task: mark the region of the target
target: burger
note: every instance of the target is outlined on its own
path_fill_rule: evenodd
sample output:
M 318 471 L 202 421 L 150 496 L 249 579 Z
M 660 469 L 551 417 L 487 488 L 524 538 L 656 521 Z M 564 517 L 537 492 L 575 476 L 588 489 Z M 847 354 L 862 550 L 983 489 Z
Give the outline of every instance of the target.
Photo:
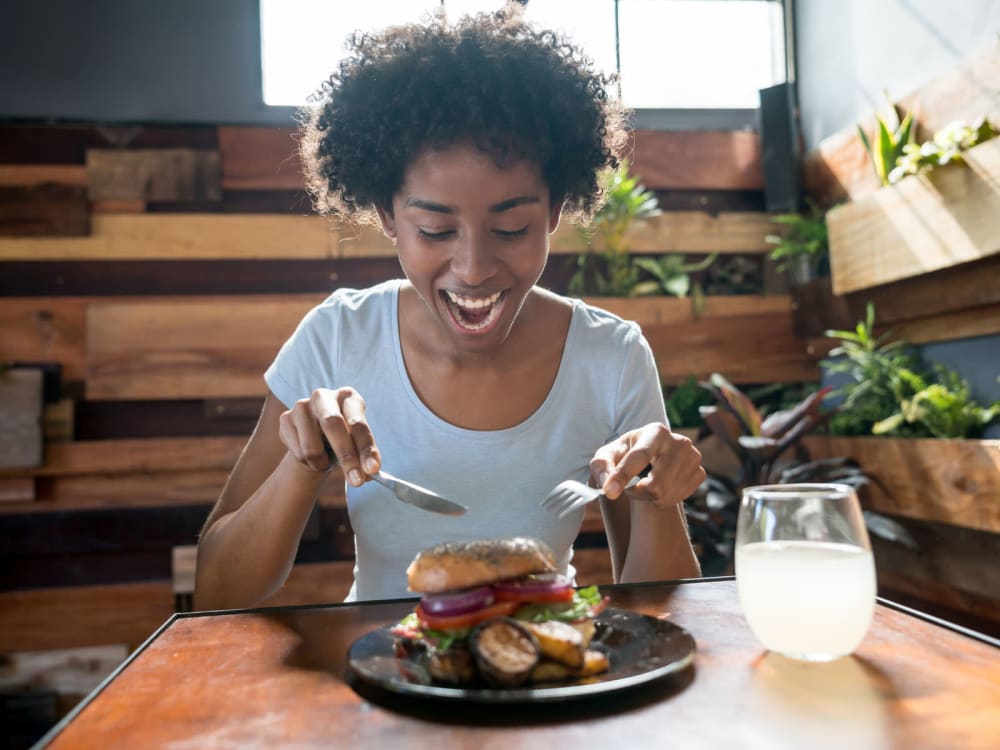
M 482 685 L 505 688 L 591 676 L 608 670 L 608 656 L 592 643 L 596 628 L 594 619 L 607 603 L 594 586 L 577 590 L 566 577 L 557 574 L 553 551 L 544 543 L 535 539 L 520 537 L 444 543 L 420 552 L 407 569 L 408 589 L 422 595 L 414 610 L 392 629 L 396 655 L 420 666 L 434 682 L 452 685 Z

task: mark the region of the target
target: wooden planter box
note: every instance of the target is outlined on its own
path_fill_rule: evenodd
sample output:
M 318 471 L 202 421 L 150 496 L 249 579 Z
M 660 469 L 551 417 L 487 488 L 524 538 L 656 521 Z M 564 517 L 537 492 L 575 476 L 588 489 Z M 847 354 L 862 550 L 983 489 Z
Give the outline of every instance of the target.
M 1000 248 L 1000 138 L 994 138 L 964 153 L 965 162 L 947 165 L 916 176 L 909 176 L 895 185 L 881 188 L 871 195 L 832 209 L 827 215 L 833 288 L 835 294 L 844 294 L 935 271 L 997 254 Z
M 1000 532 L 1000 440 L 920 439 L 881 437 L 842 437 L 810 436 L 803 441 L 813 459 L 846 456 L 857 460 L 868 475 L 878 480 L 863 491 L 863 505 L 873 510 L 925 521 L 942 523 L 996 533 Z
M 691 300 L 665 296 L 629 298 L 598 297 L 586 299 L 588 303 L 639 323 L 654 352 L 663 382 L 667 384 L 677 384 L 693 374 L 703 377 L 717 371 L 735 383 L 751 384 L 819 380 L 820 373 L 814 357 L 809 353 L 807 343 L 796 336 L 792 300 L 788 295 L 707 296 L 703 312 L 698 318 L 694 317 Z

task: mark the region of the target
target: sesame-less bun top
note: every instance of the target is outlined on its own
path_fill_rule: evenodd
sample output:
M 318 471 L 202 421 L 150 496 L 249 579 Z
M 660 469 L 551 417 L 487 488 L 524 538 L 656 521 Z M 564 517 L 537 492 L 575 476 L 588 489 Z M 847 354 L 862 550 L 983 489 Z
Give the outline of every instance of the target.
M 409 590 L 422 593 L 436 593 L 486 584 L 536 573 L 548 573 L 556 570 L 554 553 L 544 542 L 526 537 L 443 543 L 420 552 L 407 569 L 408 585 Z

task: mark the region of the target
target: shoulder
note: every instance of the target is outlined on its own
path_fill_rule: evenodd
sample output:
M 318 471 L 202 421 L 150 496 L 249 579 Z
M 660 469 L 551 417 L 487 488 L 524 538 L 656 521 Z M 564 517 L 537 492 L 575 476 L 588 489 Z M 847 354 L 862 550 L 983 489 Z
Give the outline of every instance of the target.
M 375 308 L 394 304 L 399 287 L 399 280 L 393 279 L 363 289 L 342 288 L 335 291 L 312 310 L 320 314 L 328 314 L 343 310 L 356 311 Z
M 645 342 L 640 328 L 636 322 L 627 320 L 612 312 L 578 299 L 572 299 L 574 323 L 585 339 L 622 349 L 626 349 Z

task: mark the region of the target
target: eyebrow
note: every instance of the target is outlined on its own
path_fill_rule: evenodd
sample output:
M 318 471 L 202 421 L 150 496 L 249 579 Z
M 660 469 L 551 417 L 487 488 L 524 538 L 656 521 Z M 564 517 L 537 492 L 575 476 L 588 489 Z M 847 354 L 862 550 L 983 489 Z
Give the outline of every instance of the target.
M 511 209 L 521 205 L 539 203 L 540 199 L 538 196 L 527 195 L 511 198 L 489 206 L 488 211 L 491 213 L 500 213 Z M 454 213 L 454 209 L 450 206 L 425 200 L 418 198 L 410 198 L 405 201 L 405 206 L 439 213 L 450 214 Z

